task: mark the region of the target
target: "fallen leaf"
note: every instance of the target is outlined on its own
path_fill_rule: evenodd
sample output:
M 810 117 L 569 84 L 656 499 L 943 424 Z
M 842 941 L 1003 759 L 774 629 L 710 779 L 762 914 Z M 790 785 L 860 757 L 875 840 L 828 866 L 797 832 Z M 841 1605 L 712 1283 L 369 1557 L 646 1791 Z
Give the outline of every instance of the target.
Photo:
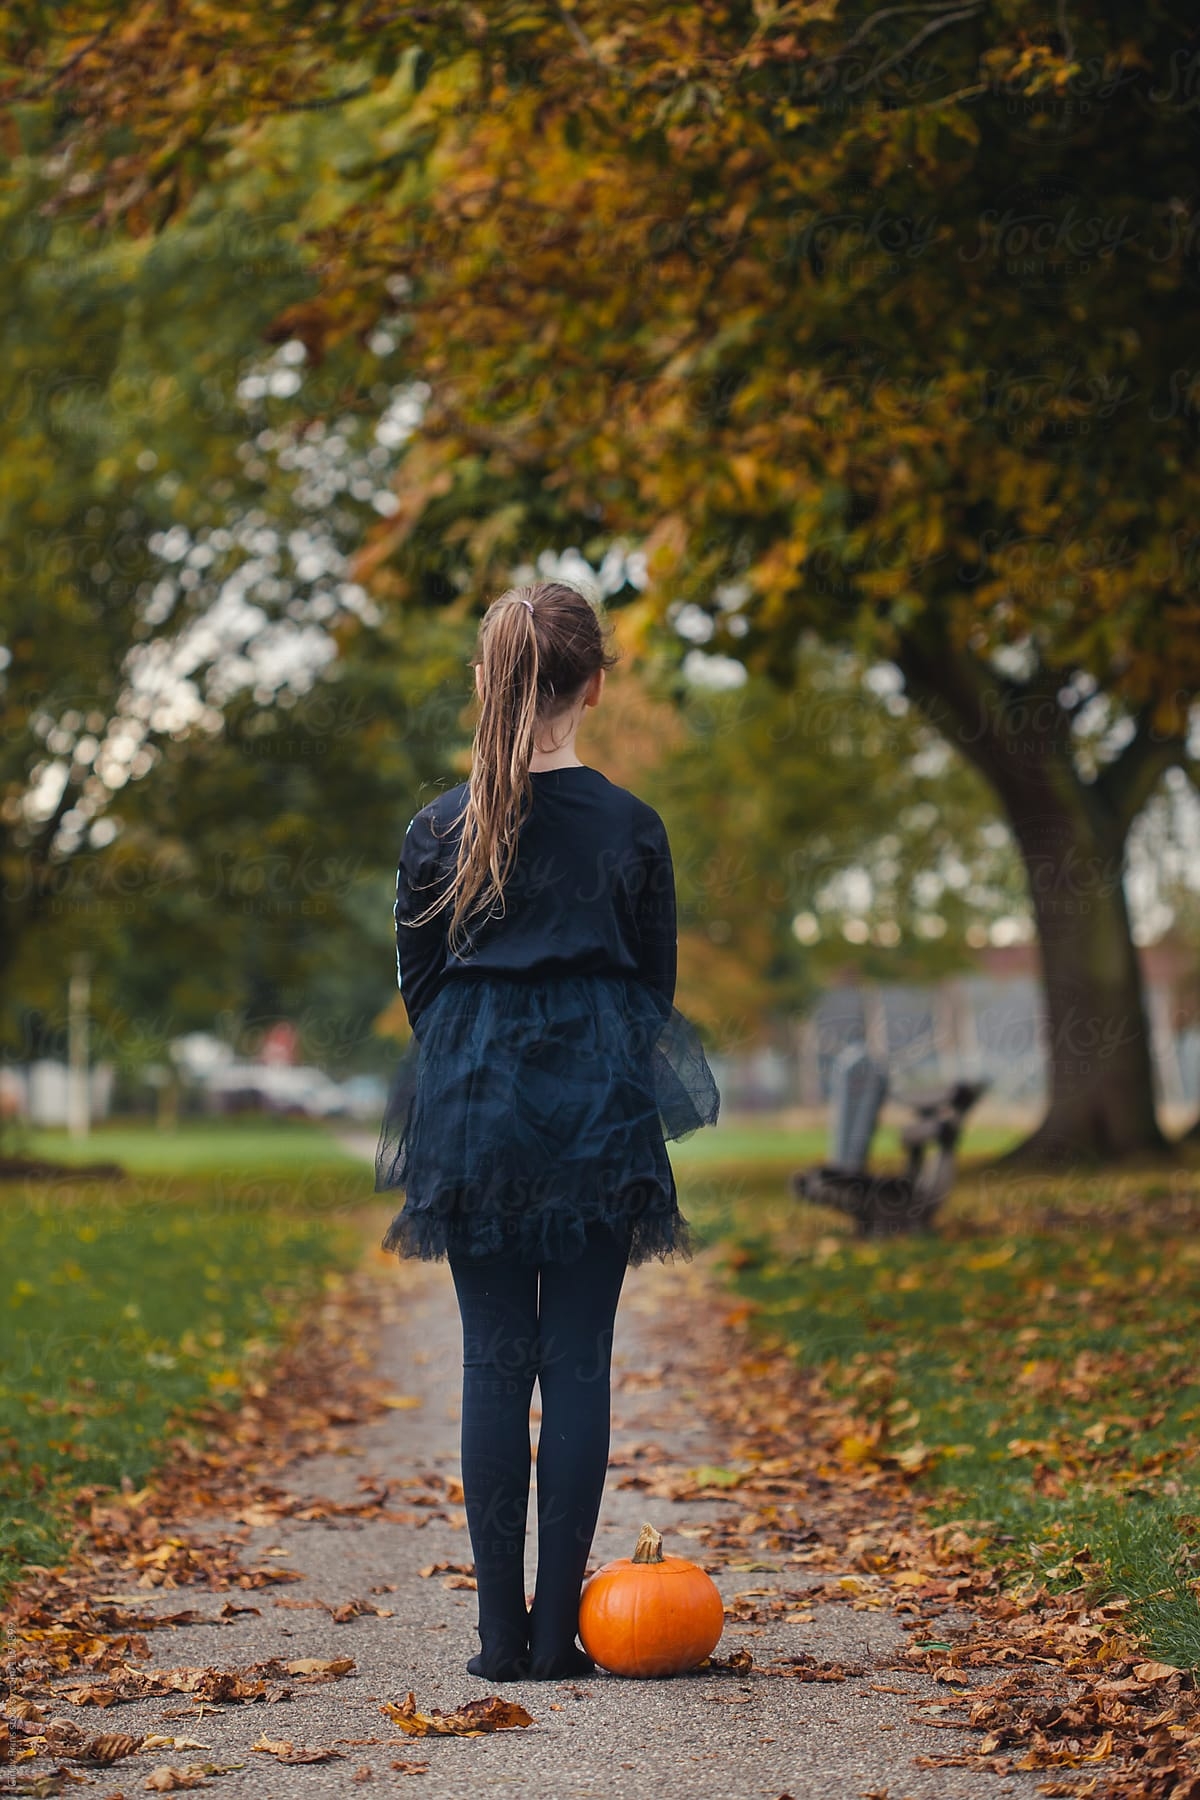
M 264 1734 L 259 1737 L 252 1746 L 252 1750 L 282 1756 L 293 1753 L 294 1747 L 292 1740 L 280 1739 L 271 1739 Z
M 109 1764 L 125 1758 L 140 1750 L 143 1746 L 142 1739 L 128 1734 L 111 1733 L 97 1736 L 86 1741 L 78 1753 L 79 1759 L 102 1764 Z
M 321 1746 L 298 1750 L 291 1740 L 270 1738 L 263 1734 L 252 1746 L 253 1750 L 274 1755 L 279 1762 L 295 1766 L 320 1763 L 342 1758 L 342 1752 L 333 1746 Z
M 1152 1683 L 1168 1679 L 1181 1673 L 1179 1667 L 1156 1661 L 1149 1661 L 1135 1664 L 1133 1674 L 1139 1681 Z
M 737 1674 L 749 1672 L 754 1667 L 751 1653 L 745 1649 L 738 1649 L 727 1660 L 712 1654 L 699 1665 L 701 1670 Z
M 733 1488 L 743 1481 L 744 1474 L 725 1468 L 711 1465 L 703 1465 L 691 1471 L 692 1476 L 697 1485 L 703 1487 Z
M 283 1665 L 288 1673 L 308 1679 L 334 1679 L 355 1669 L 354 1658 L 343 1657 L 326 1660 L 308 1657 L 295 1659 Z
M 142 1783 L 145 1789 L 155 1792 L 165 1792 L 196 1788 L 206 1785 L 209 1775 L 227 1772 L 227 1767 L 211 1764 L 192 1764 L 183 1770 L 169 1765 L 161 1765 L 152 1770 Z
M 380 1711 L 411 1736 L 452 1735 L 473 1736 L 504 1729 L 529 1726 L 534 1722 L 532 1716 L 517 1703 L 505 1701 L 497 1696 L 489 1696 L 470 1701 L 448 1713 L 434 1708 L 428 1714 L 417 1711 L 414 1693 L 410 1690 L 403 1704 L 381 1703 Z

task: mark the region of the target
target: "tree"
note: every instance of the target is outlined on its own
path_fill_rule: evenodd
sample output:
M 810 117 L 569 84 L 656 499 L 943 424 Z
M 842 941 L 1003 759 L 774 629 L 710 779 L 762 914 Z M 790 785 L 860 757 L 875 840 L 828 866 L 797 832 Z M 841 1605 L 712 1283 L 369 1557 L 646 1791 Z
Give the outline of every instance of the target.
M 6 351 L 0 382 L 6 437 L 0 465 L 0 526 L 7 549 L 0 580 L 0 997 L 10 999 L 17 964 L 37 959 L 34 938 L 62 913 L 64 873 L 73 857 L 96 857 L 115 835 L 112 798 L 148 773 L 166 743 L 205 708 L 205 677 L 243 641 L 210 629 L 207 644 L 195 634 L 221 576 L 241 553 L 231 534 L 224 554 L 218 537 L 190 565 L 170 535 L 181 514 L 195 516 L 198 493 L 212 503 L 240 491 L 244 510 L 249 506 L 238 453 L 246 436 L 246 414 L 227 394 L 239 372 L 227 347 L 215 342 L 211 319 L 201 342 L 202 282 L 192 263 L 181 269 L 170 246 L 125 244 L 101 249 L 68 222 L 51 223 L 40 210 L 52 188 L 41 159 L 28 157 L 14 165 L 0 200 L 0 253 L 5 271 Z M 255 303 L 269 312 L 294 289 L 294 278 L 264 285 Z M 177 283 L 185 277 L 200 304 L 183 312 L 175 303 Z M 219 244 L 207 275 L 216 284 L 229 263 Z M 179 659 L 174 682 L 158 680 Z
M 0 462 L 0 519 L 8 552 L 0 578 L 0 1040 L 25 1056 L 60 1046 L 66 968 L 74 950 L 92 952 L 94 1044 L 123 1061 L 162 1060 L 166 1038 L 225 1013 L 243 1025 L 283 1009 L 306 1019 L 314 1052 L 355 1017 L 362 1034 L 388 992 L 388 965 L 357 956 L 357 984 L 343 982 L 339 957 L 361 931 L 357 913 L 391 884 L 408 795 L 438 770 L 457 729 L 445 682 L 466 655 L 463 628 L 439 616 L 404 632 L 345 579 L 345 557 L 388 492 L 394 444 L 379 428 L 381 355 L 359 348 L 310 369 L 298 339 L 267 346 L 261 333 L 300 285 L 274 186 L 252 169 L 237 195 L 159 240 L 98 245 L 74 221 L 48 218 L 50 141 L 35 135 L 0 197 L 0 253 L 6 273 L 7 350 L 0 386 L 7 436 Z M 337 401 L 375 387 L 364 413 L 342 416 Z
M 406 357 L 431 390 L 388 518 L 359 565 L 383 594 L 421 598 L 426 560 L 452 549 L 464 588 L 481 595 L 517 558 L 558 543 L 642 545 L 650 578 L 640 616 L 652 646 L 684 605 L 712 619 L 712 647 L 786 682 L 802 628 L 895 661 L 915 702 L 989 781 L 1020 847 L 1039 931 L 1048 1018 L 1051 1106 L 1032 1147 L 1047 1154 L 1120 1156 L 1161 1148 L 1142 995 L 1122 882 L 1129 829 L 1167 769 L 1188 764 L 1187 728 L 1200 677 L 1195 535 L 1197 394 L 1191 324 L 1199 226 L 1194 21 L 1180 0 L 1128 1 L 1078 19 L 1065 6 L 1032 25 L 1018 0 L 971 0 L 922 13 L 858 4 L 677 6 L 659 1 L 613 21 L 600 5 L 368 10 L 332 4 L 285 39 L 276 7 L 235 15 L 217 68 L 200 6 L 173 7 L 169 37 L 152 11 L 117 38 L 87 5 L 60 8 L 55 43 L 9 39 L 35 67 L 28 104 L 54 93 L 73 176 L 60 201 L 151 231 L 270 140 L 271 110 L 342 105 L 362 138 L 356 196 L 340 210 L 318 194 L 306 213 L 315 291 L 277 321 L 319 352 L 366 333 L 400 296 Z M 181 80 L 137 85 L 152 47 Z
M 1022 911 L 1018 861 L 997 822 L 986 786 L 894 691 L 871 686 L 855 659 L 806 640 L 786 690 L 759 675 L 730 687 L 704 686 L 703 668 L 653 687 L 631 667 L 609 677 L 603 706 L 586 723 L 580 753 L 652 802 L 664 816 L 672 844 L 679 905 L 679 982 L 687 1009 L 725 1050 L 784 1034 L 792 1017 L 810 1007 L 822 984 L 853 966 L 874 980 L 928 980 L 971 964 L 970 926 Z

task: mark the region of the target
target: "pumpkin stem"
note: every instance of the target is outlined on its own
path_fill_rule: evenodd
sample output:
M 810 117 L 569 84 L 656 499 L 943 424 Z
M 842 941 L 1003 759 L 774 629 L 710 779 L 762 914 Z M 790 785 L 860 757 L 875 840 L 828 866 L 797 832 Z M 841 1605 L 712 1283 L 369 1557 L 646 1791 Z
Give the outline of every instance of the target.
M 651 1523 L 643 1523 L 631 1560 L 635 1563 L 663 1562 L 662 1536 Z

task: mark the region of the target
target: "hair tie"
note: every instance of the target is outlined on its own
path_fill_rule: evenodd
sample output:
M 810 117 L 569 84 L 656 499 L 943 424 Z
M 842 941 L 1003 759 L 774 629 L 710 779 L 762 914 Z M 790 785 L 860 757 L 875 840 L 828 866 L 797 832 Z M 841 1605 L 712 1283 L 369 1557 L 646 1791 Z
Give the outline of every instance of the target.
M 535 611 L 532 603 L 527 598 L 518 596 L 520 603 L 526 606 L 530 610 L 531 614 Z

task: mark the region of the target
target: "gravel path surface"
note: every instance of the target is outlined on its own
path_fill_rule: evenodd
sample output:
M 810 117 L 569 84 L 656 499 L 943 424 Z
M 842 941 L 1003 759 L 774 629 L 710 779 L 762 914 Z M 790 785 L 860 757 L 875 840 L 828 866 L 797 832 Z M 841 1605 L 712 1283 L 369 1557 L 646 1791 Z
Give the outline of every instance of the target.
M 1005 1778 L 971 1769 L 915 1767 L 914 1755 L 972 1753 L 977 1734 L 934 1726 L 917 1704 L 951 1697 L 927 1675 L 894 1661 L 908 1639 L 893 1614 L 816 1602 L 810 1622 L 727 1622 L 718 1656 L 749 1648 L 757 1664 L 801 1651 L 858 1665 L 864 1672 L 839 1683 L 801 1682 L 786 1676 L 697 1674 L 638 1682 L 601 1673 L 575 1682 L 486 1683 L 466 1673 L 466 1659 L 478 1648 L 474 1591 L 446 1585 L 462 1576 L 420 1573 L 437 1563 L 471 1566 L 471 1551 L 457 1485 L 461 1338 L 447 1266 L 392 1262 L 380 1272 L 388 1290 L 378 1369 L 394 1397 L 417 1401 L 349 1432 L 345 1453 L 299 1460 L 284 1478 L 290 1492 L 347 1503 L 386 1485 L 388 1510 L 410 1512 L 410 1522 L 338 1516 L 308 1520 L 207 1519 L 180 1528 L 211 1542 L 232 1539 L 246 1566 L 283 1566 L 304 1576 L 293 1584 L 208 1597 L 195 1589 L 133 1593 L 148 1612 L 199 1605 L 213 1620 L 152 1634 L 154 1667 L 240 1666 L 271 1657 L 354 1657 L 354 1673 L 276 1702 L 197 1709 L 184 1695 L 106 1709 L 60 1707 L 91 1731 L 187 1732 L 206 1749 L 163 1751 L 157 1759 L 180 1767 L 197 1760 L 244 1765 L 205 1784 L 233 1800 L 399 1790 L 456 1800 L 510 1792 L 532 1800 L 699 1795 L 718 1800 L 943 1797 L 1035 1795 L 1044 1771 Z M 737 1509 L 736 1495 L 681 1503 L 617 1485 L 637 1468 L 721 1463 L 721 1448 L 688 1420 L 689 1369 L 670 1321 L 712 1302 L 712 1280 L 702 1255 L 690 1266 L 649 1265 L 626 1273 L 614 1349 L 612 1465 L 590 1566 L 630 1553 L 643 1518 L 658 1525 L 669 1549 L 707 1566 L 726 1600 L 753 1588 L 799 1589 L 828 1577 L 767 1549 L 709 1550 L 687 1532 Z M 420 1709 L 447 1709 L 493 1693 L 527 1707 L 535 1725 L 473 1738 L 406 1739 L 380 1712 L 380 1701 L 402 1702 L 411 1688 Z M 305 1748 L 336 1745 L 341 1760 L 292 1766 L 252 1747 L 260 1734 Z M 147 1763 L 111 1769 L 104 1795 L 142 1792 Z M 329 1610 L 357 1599 L 391 1612 L 335 1621 Z M 526 1587 L 532 1596 L 537 1521 L 531 1495 Z M 227 1599 L 259 1609 L 216 1617 Z M 422 1774 L 392 1764 L 428 1765 Z M 747 1572 L 747 1559 L 771 1566 Z

